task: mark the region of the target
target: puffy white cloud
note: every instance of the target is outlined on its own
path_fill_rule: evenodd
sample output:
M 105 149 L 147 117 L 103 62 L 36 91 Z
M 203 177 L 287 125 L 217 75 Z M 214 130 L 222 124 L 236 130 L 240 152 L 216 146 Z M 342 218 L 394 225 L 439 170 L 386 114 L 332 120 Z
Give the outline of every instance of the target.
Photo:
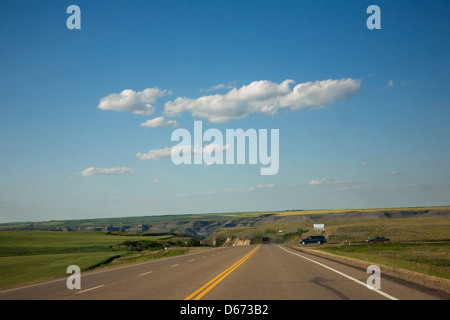
M 249 114 L 244 105 L 237 103 L 227 101 L 223 95 L 216 95 L 204 96 L 197 99 L 183 98 L 177 98 L 176 100 L 166 103 L 164 108 L 165 115 L 172 116 L 178 115 L 184 112 L 190 112 L 194 116 L 207 119 L 212 122 L 221 123 L 234 119 L 240 119 L 245 117 Z
M 207 119 L 212 122 L 220 123 L 243 118 L 253 113 L 261 113 L 270 116 L 275 114 L 281 108 L 287 108 L 294 110 L 305 107 L 320 108 L 339 100 L 346 100 L 351 98 L 359 92 L 360 86 L 360 80 L 349 79 L 329 80 L 302 83 L 295 86 L 291 90 L 290 85 L 295 81 L 288 79 L 279 84 L 264 80 L 260 81 L 255 81 L 238 89 L 234 88 L 223 95 L 219 94 L 202 96 L 196 99 L 179 97 L 173 101 L 167 102 L 164 107 L 164 113 L 169 116 L 173 116 L 178 115 L 184 112 L 189 112 L 194 116 Z
M 167 148 L 169 147 L 164 147 L 166 148 L 158 149 L 153 149 L 146 153 L 137 153 L 136 156 L 142 160 L 157 160 L 169 157 L 171 157 L 171 152 L 173 147 Z
M 170 94 L 171 92 L 167 90 L 161 90 L 156 87 L 154 88 L 148 88 L 138 92 L 128 89 L 124 90 L 120 93 L 113 93 L 106 96 L 101 99 L 98 108 L 104 110 L 127 111 L 132 112 L 138 114 L 150 114 L 154 112 L 154 108 L 151 104 L 155 102 L 159 98 L 167 94 Z
M 361 81 L 349 78 L 335 80 L 331 79 L 320 81 L 301 83 L 296 85 L 291 89 L 294 81 L 290 79 L 285 80 L 279 84 L 267 80 L 255 81 L 236 89 L 232 84 L 220 84 L 204 91 L 209 91 L 221 89 L 232 89 L 224 94 L 218 94 L 204 95 L 198 98 L 179 97 L 174 100 L 167 102 L 164 106 L 164 116 L 176 116 L 188 111 L 193 116 L 207 119 L 212 122 L 221 123 L 244 118 L 253 113 L 259 113 L 269 116 L 276 114 L 280 108 L 287 108 L 294 111 L 303 107 L 321 108 L 340 100 L 346 100 L 351 98 L 359 92 Z M 166 90 L 161 90 L 156 87 L 137 92 L 128 89 L 118 93 L 113 93 L 101 99 L 98 108 L 104 110 L 128 111 L 141 114 L 150 114 L 154 112 L 152 104 L 159 98 L 173 92 Z M 141 127 L 178 126 L 177 122 L 173 120 L 165 120 L 163 116 L 141 123 Z
M 152 128 L 164 126 L 174 127 L 178 127 L 180 125 L 174 120 L 165 120 L 165 118 L 161 116 L 153 119 L 150 119 L 145 122 L 140 124 L 141 127 L 150 127 Z
M 122 167 L 108 168 L 104 168 L 90 167 L 79 173 L 80 175 L 85 176 L 109 175 L 116 175 L 131 174 L 135 172 L 132 168 Z
M 360 80 L 349 79 L 331 80 L 331 79 L 322 81 L 308 82 L 296 85 L 290 93 L 280 98 L 280 107 L 287 107 L 292 110 L 296 110 L 300 108 L 306 107 L 321 108 L 327 105 L 340 100 L 348 100 L 358 93 L 360 89 Z

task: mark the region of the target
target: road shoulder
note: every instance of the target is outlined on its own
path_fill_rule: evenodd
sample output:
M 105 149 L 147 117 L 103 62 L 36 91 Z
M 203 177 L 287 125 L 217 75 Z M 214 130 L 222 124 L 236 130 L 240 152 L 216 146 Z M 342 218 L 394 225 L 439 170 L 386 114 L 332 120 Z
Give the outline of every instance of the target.
M 438 297 L 445 300 L 450 300 L 450 280 L 435 277 L 398 268 L 393 268 L 388 266 L 377 264 L 383 271 L 383 277 L 390 280 L 422 291 Z M 336 262 L 361 270 L 366 271 L 368 267 L 374 263 L 360 260 L 353 258 L 331 254 L 332 253 L 325 252 L 312 248 L 308 248 L 291 245 L 283 245 L 286 247 L 294 250 L 323 258 L 332 261 Z

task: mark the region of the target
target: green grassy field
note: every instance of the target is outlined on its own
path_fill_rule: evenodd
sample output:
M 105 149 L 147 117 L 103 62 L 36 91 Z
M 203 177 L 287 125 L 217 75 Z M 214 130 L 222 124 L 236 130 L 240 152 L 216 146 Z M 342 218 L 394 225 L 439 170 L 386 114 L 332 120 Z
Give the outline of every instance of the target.
M 337 244 L 347 242 L 363 242 L 367 239 L 376 236 L 384 236 L 389 238 L 393 241 L 399 241 L 403 242 L 414 241 L 450 241 L 450 218 L 402 218 L 380 219 L 356 219 L 346 220 L 342 219 L 321 221 L 306 221 L 302 222 L 294 221 L 290 221 L 278 222 L 251 227 L 242 227 L 224 228 L 214 233 L 210 238 L 223 239 L 229 237 L 238 237 L 257 241 L 262 236 L 267 236 L 271 238 L 272 242 L 280 243 L 286 241 L 286 235 L 293 236 L 296 242 L 302 237 L 306 237 L 310 235 L 325 235 L 330 243 Z M 313 224 L 325 223 L 325 231 L 314 231 Z
M 103 232 L 65 232 L 37 231 L 0 231 L 0 289 L 20 284 L 30 283 L 63 276 L 67 276 L 66 272 L 68 265 L 78 265 L 81 270 L 87 270 L 106 265 L 114 259 L 134 255 L 139 251 L 151 248 L 155 251 L 166 245 L 184 243 L 184 238 L 170 235 L 158 236 L 114 235 Z M 165 252 L 166 255 L 171 253 Z
M 329 240 L 328 244 L 317 249 L 330 253 L 386 266 L 450 280 L 450 218 L 406 218 L 404 219 L 384 219 L 361 221 L 337 221 L 328 227 L 325 232 Z M 388 243 L 368 244 L 364 240 L 376 236 L 383 236 L 392 240 Z
M 379 264 L 393 268 L 399 268 L 417 273 L 424 274 L 450 280 L 450 242 L 424 242 L 420 243 L 396 243 L 362 244 L 353 245 L 323 246 L 319 250 L 338 255 L 349 257 L 376 264 Z

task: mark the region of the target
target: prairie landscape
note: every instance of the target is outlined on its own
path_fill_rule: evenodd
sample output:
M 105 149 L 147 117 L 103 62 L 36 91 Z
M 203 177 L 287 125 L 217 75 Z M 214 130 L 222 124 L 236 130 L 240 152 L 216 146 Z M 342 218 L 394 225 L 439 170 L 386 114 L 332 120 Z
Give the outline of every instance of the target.
M 144 217 L 57 221 L 9 224 L 0 224 L 0 289 L 66 276 L 66 270 L 69 265 L 77 265 L 84 271 L 188 253 L 194 250 L 204 250 L 212 247 L 251 244 L 259 243 L 262 236 L 270 238 L 271 242 L 309 250 L 318 251 L 384 265 L 392 269 L 400 269 L 441 279 L 444 283 L 450 279 L 450 207 L 432 207 L 428 208 L 395 208 L 373 209 L 287 211 L 271 212 L 253 212 Z M 299 240 L 310 235 L 324 235 L 328 242 L 324 245 L 301 246 Z M 390 239 L 390 243 L 368 244 L 364 240 L 375 236 L 383 236 Z M 313 230 L 314 223 L 325 224 L 325 230 Z

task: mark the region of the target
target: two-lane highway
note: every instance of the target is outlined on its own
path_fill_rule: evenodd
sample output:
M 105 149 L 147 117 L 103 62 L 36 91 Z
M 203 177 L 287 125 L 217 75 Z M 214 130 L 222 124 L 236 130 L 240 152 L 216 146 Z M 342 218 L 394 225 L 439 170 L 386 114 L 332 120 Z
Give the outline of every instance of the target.
M 0 299 L 48 299 L 93 300 L 97 299 L 108 300 L 196 300 L 200 299 L 229 300 L 368 300 L 404 299 L 411 300 L 440 299 L 438 297 L 383 278 L 383 271 L 381 270 L 381 290 L 374 290 L 367 287 L 366 282 L 369 275 L 361 270 L 345 265 L 282 246 L 274 245 L 247 246 L 215 248 L 205 251 L 97 271 L 82 273 L 81 282 L 81 289 L 67 289 L 66 278 L 15 289 L 0 291 Z

